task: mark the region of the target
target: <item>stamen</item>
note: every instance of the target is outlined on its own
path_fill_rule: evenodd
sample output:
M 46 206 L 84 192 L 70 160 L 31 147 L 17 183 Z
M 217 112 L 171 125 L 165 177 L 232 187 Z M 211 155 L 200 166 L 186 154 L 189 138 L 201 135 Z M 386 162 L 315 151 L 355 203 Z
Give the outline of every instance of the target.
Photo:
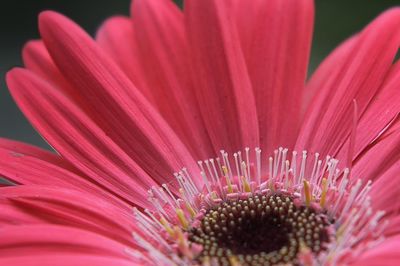
M 174 174 L 178 185 L 171 190 L 166 183 L 158 187 L 151 187 L 148 192 L 148 199 L 154 211 L 133 209 L 134 216 L 141 234 L 133 234 L 135 241 L 142 251 L 126 251 L 137 261 L 148 264 L 171 265 L 246 265 L 252 262 L 260 264 L 306 264 L 341 264 L 351 261 L 352 257 L 347 254 L 350 248 L 355 255 L 383 240 L 380 235 L 388 223 L 383 220 L 384 212 L 374 212 L 371 205 L 370 193 L 372 182 L 368 181 L 364 186 L 359 179 L 354 185 L 349 182 L 350 169 L 338 170 L 339 161 L 328 156 L 320 160 L 320 153 L 315 153 L 312 160 L 307 160 L 307 151 L 302 151 L 299 170 L 296 165 L 298 159 L 296 150 L 292 152 L 289 159 L 288 149 L 279 147 L 271 157 L 262 158 L 261 148 L 253 149 L 254 155 L 250 154 L 250 149 L 246 147 L 244 159 L 239 150 L 230 159 L 228 153 L 222 150 L 220 157 L 198 161 L 199 173 L 193 173 L 184 168 Z M 261 231 L 264 239 L 268 240 L 267 233 L 274 239 L 290 239 L 257 245 Z M 276 246 L 277 242 L 286 243 L 284 248 Z M 235 174 L 231 168 L 231 162 L 235 165 Z M 263 168 L 262 161 L 267 162 L 267 167 Z M 368 241 L 367 244 L 359 245 L 362 241 Z M 233 240 L 237 238 L 236 244 L 232 246 Z

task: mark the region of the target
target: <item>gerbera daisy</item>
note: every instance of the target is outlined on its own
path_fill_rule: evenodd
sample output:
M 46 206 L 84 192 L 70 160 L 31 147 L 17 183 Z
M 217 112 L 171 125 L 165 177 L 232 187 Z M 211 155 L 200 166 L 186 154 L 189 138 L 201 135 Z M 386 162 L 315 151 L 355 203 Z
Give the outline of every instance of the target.
M 287 1 L 244 1 L 186 0 L 182 12 L 170 1 L 134 0 L 131 17 L 112 17 L 103 24 L 94 41 L 70 19 L 51 11 L 43 12 L 38 19 L 41 40 L 29 42 L 23 49 L 24 68 L 12 69 L 7 76 L 7 83 L 16 102 L 33 125 L 58 154 L 51 153 L 29 145 L 4 139 L 0 141 L 0 174 L 16 185 L 1 187 L 0 265 L 345 265 L 398 265 L 400 261 L 399 211 L 400 207 L 399 151 L 400 63 L 393 63 L 400 44 L 400 9 L 394 8 L 382 14 L 363 30 L 347 40 L 331 53 L 306 83 L 306 78 L 313 23 L 313 2 L 309 0 Z

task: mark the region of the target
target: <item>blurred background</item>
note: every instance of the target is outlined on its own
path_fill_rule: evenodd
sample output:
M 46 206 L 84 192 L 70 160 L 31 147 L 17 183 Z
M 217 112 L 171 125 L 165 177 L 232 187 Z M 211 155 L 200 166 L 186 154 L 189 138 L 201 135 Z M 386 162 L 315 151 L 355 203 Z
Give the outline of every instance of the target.
M 0 136 L 23 141 L 48 148 L 47 145 L 28 123 L 13 101 L 8 92 L 4 79 L 5 73 L 13 67 L 21 65 L 21 50 L 26 40 L 38 38 L 37 23 L 37 15 L 40 11 L 50 9 L 63 13 L 78 23 L 88 32 L 93 35 L 98 27 L 107 17 L 117 14 L 123 14 L 128 15 L 130 0 L 88 0 L 82 1 L 60 0 L 15 0 L 13 1 L 3 1 L 0 10 L 0 33 L 1 39 L 0 48 Z M 400 0 L 337 0 L 333 1 L 325 0 L 316 0 L 316 11 L 315 26 L 311 60 L 310 73 L 321 61 L 338 43 L 359 30 L 385 9 L 400 4 Z

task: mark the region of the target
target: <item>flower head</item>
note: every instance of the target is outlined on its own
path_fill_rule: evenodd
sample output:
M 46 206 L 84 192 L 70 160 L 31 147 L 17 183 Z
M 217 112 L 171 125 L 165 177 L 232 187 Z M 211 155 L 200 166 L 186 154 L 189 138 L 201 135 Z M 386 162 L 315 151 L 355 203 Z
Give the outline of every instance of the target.
M 41 40 L 28 42 L 23 51 L 25 68 L 12 69 L 7 76 L 7 82 L 14 99 L 29 120 L 55 150 L 55 154 L 24 144 L 4 139 L 0 141 L 0 173 L 16 185 L 1 187 L 1 203 L 4 210 L 1 215 L 0 263 L 10 265 L 93 265 L 397 265 L 400 260 L 395 248 L 399 245 L 399 148 L 400 132 L 398 128 L 400 69 L 398 63 L 392 64 L 400 44 L 400 10 L 395 8 L 383 13 L 362 31 L 347 40 L 331 53 L 306 83 L 306 78 L 313 23 L 313 4 L 311 0 L 287 1 L 239 1 L 187 0 L 182 11 L 170 1 L 134 0 L 132 6 L 132 18 L 112 17 L 103 24 L 94 40 L 73 22 L 61 15 L 51 11 L 43 12 L 38 19 Z

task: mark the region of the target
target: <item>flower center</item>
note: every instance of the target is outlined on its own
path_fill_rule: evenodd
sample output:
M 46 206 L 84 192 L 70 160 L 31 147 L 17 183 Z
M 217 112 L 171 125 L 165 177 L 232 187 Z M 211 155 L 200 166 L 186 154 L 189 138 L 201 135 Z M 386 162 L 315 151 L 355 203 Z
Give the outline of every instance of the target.
M 297 263 L 296 259 L 301 247 L 309 247 L 316 256 L 324 248 L 323 244 L 329 242 L 329 237 L 327 228 L 330 224 L 326 216 L 307 206 L 297 206 L 290 196 L 280 193 L 271 195 L 256 195 L 243 200 L 229 200 L 209 209 L 201 221 L 201 225 L 196 228 L 192 228 L 189 233 L 189 241 L 202 245 L 203 249 L 196 259 L 201 262 L 210 258 L 216 258 L 221 265 L 228 265 L 234 257 L 243 265 L 263 265 L 285 263 Z
M 373 210 L 369 194 L 372 182 L 368 181 L 363 185 L 361 180 L 349 179 L 349 169 L 342 169 L 337 168 L 339 161 L 329 156 L 322 159 L 318 153 L 308 154 L 306 150 L 299 154 L 295 151 L 289 154 L 288 149 L 280 148 L 274 151 L 272 156 L 262 158 L 260 149 L 256 147 L 252 156 L 249 148 L 245 148 L 245 153 L 238 152 L 233 154 L 233 158 L 223 150 L 220 157 L 198 162 L 199 168 L 197 174 L 185 168 L 174 174 L 177 182 L 149 188 L 148 199 L 152 204 L 152 210 L 146 209 L 142 211 L 134 208 L 134 214 L 139 230 L 133 234 L 134 240 L 141 249 L 128 251 L 135 261 L 142 265 L 188 265 L 192 266 L 253 265 L 343 265 L 352 261 L 358 254 L 381 241 L 381 233 L 384 229 L 386 222 L 381 222 L 384 212 Z M 267 163 L 266 167 L 261 165 L 263 161 Z

